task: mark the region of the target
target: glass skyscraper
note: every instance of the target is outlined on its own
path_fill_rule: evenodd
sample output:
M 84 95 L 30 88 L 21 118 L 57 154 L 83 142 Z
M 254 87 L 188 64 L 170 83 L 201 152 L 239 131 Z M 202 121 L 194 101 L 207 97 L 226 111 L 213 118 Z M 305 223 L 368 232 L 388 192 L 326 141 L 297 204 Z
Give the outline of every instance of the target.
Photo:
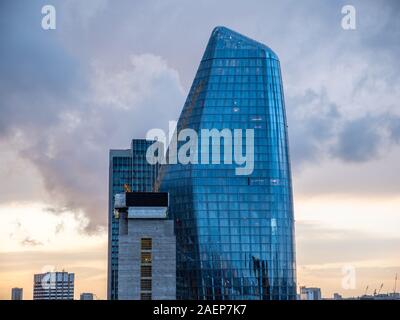
M 118 247 L 119 225 L 119 220 L 114 218 L 114 198 L 115 194 L 124 192 L 124 185 L 127 184 L 133 192 L 142 192 L 153 191 L 154 183 L 156 179 L 158 171 L 158 166 L 149 164 L 146 159 L 146 154 L 147 148 L 154 142 L 143 139 L 134 139 L 131 144 L 131 148 L 124 150 L 110 150 L 109 167 L 109 208 L 108 257 L 108 278 L 107 291 L 108 299 L 114 300 L 118 299 Z
M 270 48 L 224 27 L 218 27 L 213 30 L 177 125 L 177 131 L 190 127 L 198 132 L 202 129 L 254 129 L 254 171 L 249 175 L 235 175 L 236 164 L 167 164 L 162 167 L 159 178 L 159 189 L 170 193 L 170 216 L 174 221 L 177 240 L 177 299 L 272 299 L 277 300 L 296 299 L 296 277 L 292 189 L 286 118 L 279 58 Z M 221 152 L 224 146 L 224 139 L 221 139 Z

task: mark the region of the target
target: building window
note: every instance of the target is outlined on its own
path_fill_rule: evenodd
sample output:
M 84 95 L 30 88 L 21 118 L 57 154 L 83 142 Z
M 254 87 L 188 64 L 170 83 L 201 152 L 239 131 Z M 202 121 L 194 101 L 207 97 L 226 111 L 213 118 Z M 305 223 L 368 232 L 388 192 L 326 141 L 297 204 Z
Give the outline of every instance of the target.
M 144 264 L 151 264 L 152 260 L 151 259 L 151 252 L 142 252 L 141 255 L 141 263 Z
M 141 291 L 151 291 L 152 287 L 152 280 L 150 279 L 141 279 Z
M 151 300 L 152 298 L 152 297 L 151 293 L 141 293 L 141 300 Z
M 141 241 L 141 250 L 151 250 L 152 248 L 152 239 L 150 238 L 142 238 Z
M 142 265 L 141 268 L 141 277 L 143 278 L 148 277 L 152 277 L 152 266 L 150 265 Z

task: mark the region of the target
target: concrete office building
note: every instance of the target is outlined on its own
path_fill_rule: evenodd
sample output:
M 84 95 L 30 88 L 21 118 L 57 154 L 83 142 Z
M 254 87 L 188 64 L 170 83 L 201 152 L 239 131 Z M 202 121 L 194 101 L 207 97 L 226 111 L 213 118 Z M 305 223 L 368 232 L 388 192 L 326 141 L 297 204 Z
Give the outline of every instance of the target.
M 63 272 L 48 272 L 34 275 L 33 300 L 74 300 L 74 273 Z
M 159 300 L 176 298 L 176 242 L 173 221 L 167 218 L 168 204 L 168 193 L 140 192 L 129 192 L 115 195 L 115 217 L 119 222 L 118 255 L 118 300 Z
M 23 288 L 12 288 L 11 295 L 11 300 L 23 300 Z

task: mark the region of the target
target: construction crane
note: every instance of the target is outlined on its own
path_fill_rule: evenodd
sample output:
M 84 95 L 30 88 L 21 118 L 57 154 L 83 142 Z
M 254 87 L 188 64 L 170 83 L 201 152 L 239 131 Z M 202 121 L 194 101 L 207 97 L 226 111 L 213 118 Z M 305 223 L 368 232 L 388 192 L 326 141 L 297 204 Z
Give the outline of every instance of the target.
M 379 295 L 382 289 L 384 284 L 382 283 L 377 293 Z
M 367 293 L 369 286 L 367 284 L 364 295 L 367 295 Z
M 393 293 L 396 294 L 396 291 L 397 287 L 396 289 L 397 285 L 397 274 L 396 272 L 395 278 L 394 289 Z

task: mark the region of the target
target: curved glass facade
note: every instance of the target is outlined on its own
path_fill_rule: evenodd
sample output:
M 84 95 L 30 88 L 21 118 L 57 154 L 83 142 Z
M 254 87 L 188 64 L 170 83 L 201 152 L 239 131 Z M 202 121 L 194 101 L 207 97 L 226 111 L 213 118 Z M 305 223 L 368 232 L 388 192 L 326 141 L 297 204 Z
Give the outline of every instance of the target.
M 202 129 L 254 129 L 254 171 L 249 175 L 236 175 L 236 164 L 169 164 L 162 167 L 159 178 L 160 190 L 170 192 L 170 217 L 174 219 L 177 239 L 177 299 L 272 299 L 277 300 L 296 299 L 296 278 L 292 190 L 285 109 L 279 60 L 275 53 L 266 46 L 223 27 L 218 27 L 213 30 L 177 125 L 177 131 L 190 127 L 198 132 Z M 221 138 L 221 150 L 225 142 Z

